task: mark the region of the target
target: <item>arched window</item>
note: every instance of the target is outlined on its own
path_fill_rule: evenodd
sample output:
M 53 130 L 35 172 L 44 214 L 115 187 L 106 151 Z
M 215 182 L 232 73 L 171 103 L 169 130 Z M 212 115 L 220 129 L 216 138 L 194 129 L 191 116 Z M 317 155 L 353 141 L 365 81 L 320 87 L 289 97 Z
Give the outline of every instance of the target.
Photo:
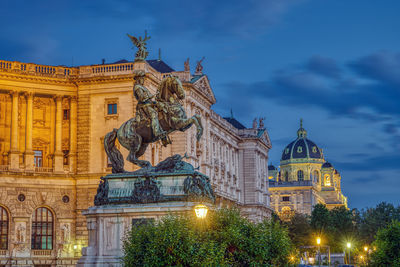
M 314 173 L 313 177 L 314 175 L 313 179 L 314 177 L 314 182 L 319 183 L 319 172 L 316 170 L 314 170 L 313 175 Z
M 331 182 L 330 175 L 327 174 L 324 176 L 325 180 L 325 184 L 324 182 L 325 186 L 331 186 Z
M 283 207 L 280 214 L 280 218 L 285 221 L 291 220 L 290 219 L 293 214 L 293 212 L 291 208 L 287 206 Z
M 288 172 L 285 172 L 284 179 L 285 177 L 285 182 L 288 182 Z
M 297 173 L 298 181 L 304 181 L 304 172 L 301 170 L 300 169 Z
M 32 222 L 32 249 L 43 250 L 53 250 L 53 234 L 54 230 L 53 223 L 54 221 L 52 212 L 47 208 L 41 207 L 36 209 L 33 215 Z
M 7 250 L 8 248 L 8 230 L 9 220 L 8 213 L 6 209 L 0 206 L 0 249 L 3 250 Z

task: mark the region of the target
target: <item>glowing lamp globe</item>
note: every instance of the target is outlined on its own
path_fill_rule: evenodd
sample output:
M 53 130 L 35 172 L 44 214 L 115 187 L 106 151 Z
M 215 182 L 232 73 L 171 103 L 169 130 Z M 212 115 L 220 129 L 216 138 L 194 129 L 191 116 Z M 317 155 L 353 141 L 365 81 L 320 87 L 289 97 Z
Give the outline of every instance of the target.
M 321 238 L 319 237 L 318 236 L 317 241 L 316 239 L 318 246 L 321 242 Z
M 200 219 L 204 219 L 206 217 L 208 209 L 207 206 L 206 206 L 202 204 L 198 205 L 195 206 L 195 211 L 196 217 Z
M 351 248 L 351 243 L 348 242 L 347 245 L 348 248 Z

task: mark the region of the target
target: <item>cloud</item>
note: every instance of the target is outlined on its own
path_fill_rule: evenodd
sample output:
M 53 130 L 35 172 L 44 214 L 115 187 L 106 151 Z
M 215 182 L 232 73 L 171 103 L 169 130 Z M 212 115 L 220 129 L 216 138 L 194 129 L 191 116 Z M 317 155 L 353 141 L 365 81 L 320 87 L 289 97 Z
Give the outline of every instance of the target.
M 396 87 L 394 90 L 399 94 L 400 92 L 400 53 L 393 53 L 386 51 L 381 51 L 361 58 L 352 62 L 348 64 L 353 70 L 364 77 Z
M 400 106 L 398 101 L 400 97 L 400 84 L 396 84 L 400 76 L 400 55 L 393 53 L 379 53 L 370 55 L 343 65 L 343 68 L 332 59 L 316 55 L 310 58 L 305 64 L 276 71 L 274 75 L 267 80 L 246 84 L 233 82 L 225 85 L 225 90 L 238 90 L 248 92 L 248 97 L 255 99 L 263 98 L 268 99 L 273 99 L 286 106 L 295 106 L 299 107 L 312 106 L 328 111 L 333 116 L 344 116 L 373 122 L 391 120 L 400 114 Z M 344 70 L 346 65 L 350 66 L 353 72 Z M 392 126 L 391 131 L 394 131 Z
M 326 57 L 325 57 L 318 55 L 314 55 L 316 56 L 311 57 L 307 63 L 306 62 L 306 67 L 309 71 L 326 76 L 331 78 L 335 78 L 336 79 L 340 77 L 341 71 L 340 67 L 337 64 L 333 59 Z

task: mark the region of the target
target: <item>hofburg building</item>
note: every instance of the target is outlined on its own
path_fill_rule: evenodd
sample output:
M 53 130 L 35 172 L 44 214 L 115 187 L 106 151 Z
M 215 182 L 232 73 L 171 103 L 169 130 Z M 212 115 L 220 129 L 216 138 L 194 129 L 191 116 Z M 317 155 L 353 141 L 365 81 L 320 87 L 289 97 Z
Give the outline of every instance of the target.
M 217 206 L 238 206 L 243 214 L 256 221 L 271 215 L 268 188 L 268 154 L 271 144 L 268 133 L 264 127 L 247 128 L 232 117 L 223 118 L 210 108 L 216 101 L 207 75 L 200 72 L 192 74 L 188 68 L 183 71 L 175 71 L 160 59 L 134 63 L 123 60 L 112 64 L 90 65 L 74 67 L 42 65 L 12 61 L 0 61 L 0 262 L 0 266 L 73 266 L 81 254 L 81 248 L 87 245 L 88 233 L 85 218 L 81 212 L 92 205 L 101 176 L 111 172 L 110 163 L 103 149 L 103 139 L 105 134 L 135 115 L 136 100 L 132 93 L 134 72 L 140 70 L 146 73 L 145 86 L 154 94 L 164 75 L 171 74 L 180 77 L 186 93 L 185 108 L 189 116 L 196 114 L 201 115 L 204 132 L 202 140 L 197 144 L 193 127 L 185 132 L 171 134 L 172 144 L 165 148 L 159 143 L 151 144 L 143 157 L 154 165 L 169 156 L 176 154 L 187 155 L 187 160 L 210 178 L 217 197 Z M 290 172 L 290 182 L 294 179 L 290 158 L 282 161 Z M 273 191 L 273 200 L 284 195 L 293 196 L 289 193 Z M 133 165 L 127 164 L 128 171 L 135 170 Z M 127 150 L 121 149 L 123 156 L 127 157 Z M 309 163 L 322 165 L 322 159 L 316 163 Z

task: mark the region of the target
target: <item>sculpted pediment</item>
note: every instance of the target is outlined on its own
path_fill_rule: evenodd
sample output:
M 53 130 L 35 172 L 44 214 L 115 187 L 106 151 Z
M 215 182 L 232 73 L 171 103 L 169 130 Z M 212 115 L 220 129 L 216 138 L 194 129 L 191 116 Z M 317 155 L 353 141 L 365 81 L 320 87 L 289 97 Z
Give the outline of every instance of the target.
M 198 91 L 213 104 L 217 103 L 216 102 L 216 100 L 214 94 L 212 90 L 208 79 L 206 75 L 203 75 L 203 76 L 194 81 L 193 84 Z
M 266 129 L 264 129 L 262 134 L 261 134 L 259 138 L 260 138 L 262 142 L 263 142 L 270 148 L 272 147 L 270 139 L 268 133 Z

